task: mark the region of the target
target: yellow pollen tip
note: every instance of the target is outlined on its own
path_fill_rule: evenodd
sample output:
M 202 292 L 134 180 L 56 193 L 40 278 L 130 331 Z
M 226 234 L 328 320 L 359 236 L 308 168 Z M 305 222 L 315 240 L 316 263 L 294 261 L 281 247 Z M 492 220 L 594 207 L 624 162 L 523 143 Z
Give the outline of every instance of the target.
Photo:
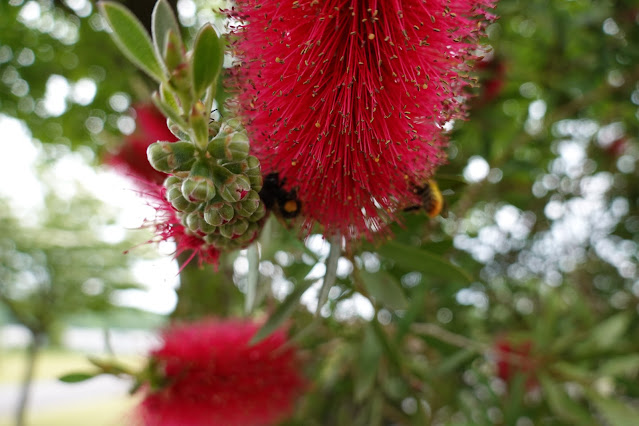
M 290 200 L 286 202 L 283 207 L 286 212 L 289 213 L 293 213 L 297 211 L 297 205 L 296 201 L 292 200 Z
M 379 163 L 380 159 L 381 158 L 377 157 L 373 160 L 377 163 Z
M 320 122 L 316 122 L 315 125 L 315 127 L 320 128 L 321 125 Z
M 292 166 L 296 166 L 297 164 L 297 162 L 296 161 L 292 161 L 291 164 Z
M 368 39 L 371 40 L 373 40 L 375 38 L 375 34 L 371 33 L 368 34 Z

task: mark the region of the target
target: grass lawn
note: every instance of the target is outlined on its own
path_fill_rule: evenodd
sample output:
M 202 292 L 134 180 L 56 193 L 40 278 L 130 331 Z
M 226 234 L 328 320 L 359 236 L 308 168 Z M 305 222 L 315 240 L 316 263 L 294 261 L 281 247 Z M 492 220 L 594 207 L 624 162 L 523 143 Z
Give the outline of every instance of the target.
M 84 403 L 80 406 L 75 407 L 71 406 L 64 408 L 47 410 L 39 413 L 32 412 L 27 417 L 27 426 L 124 426 L 132 423 L 126 420 L 138 399 L 133 398 L 118 397 L 98 402 Z M 0 418 L 0 426 L 14 426 L 15 422 L 11 417 Z
M 123 426 L 128 424 L 127 415 L 135 404 L 136 399 L 127 397 L 108 397 L 108 398 L 76 404 L 71 403 L 56 407 L 48 408 L 39 412 L 31 411 L 27 416 L 27 426 Z M 85 354 L 60 350 L 46 349 L 41 352 L 37 362 L 34 380 L 50 380 L 71 372 L 82 371 L 90 371 L 96 369 L 88 361 Z M 25 350 L 0 350 L 0 385 L 20 385 L 25 367 Z M 141 357 L 126 356 L 116 358 L 127 366 L 139 366 L 145 360 Z M 15 426 L 14 419 L 6 414 L 0 414 L 0 426 Z

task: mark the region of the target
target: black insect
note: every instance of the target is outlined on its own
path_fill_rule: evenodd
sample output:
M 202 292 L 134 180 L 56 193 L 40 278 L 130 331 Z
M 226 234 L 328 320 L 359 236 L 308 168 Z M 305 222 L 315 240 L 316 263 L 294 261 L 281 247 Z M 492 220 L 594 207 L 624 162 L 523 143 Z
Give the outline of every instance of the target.
M 420 198 L 420 204 L 404 208 L 404 211 L 412 211 L 423 210 L 430 218 L 434 218 L 442 212 L 445 202 L 441 192 L 436 182 L 431 179 L 422 185 L 414 187 L 414 193 Z
M 266 175 L 263 181 L 263 186 L 259 194 L 267 209 L 274 212 L 277 216 L 286 219 L 291 219 L 297 217 L 301 211 L 302 205 L 301 201 L 297 197 L 297 192 L 295 189 L 288 191 L 282 189 L 286 179 L 280 180 L 278 172 L 276 172 Z

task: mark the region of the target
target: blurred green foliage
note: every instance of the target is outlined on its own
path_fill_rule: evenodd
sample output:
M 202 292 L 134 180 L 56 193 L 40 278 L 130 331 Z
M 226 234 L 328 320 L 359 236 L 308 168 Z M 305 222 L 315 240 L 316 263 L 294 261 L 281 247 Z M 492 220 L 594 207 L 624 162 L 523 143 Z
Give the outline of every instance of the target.
M 448 162 L 435 176 L 448 204 L 446 215 L 432 220 L 423 214 L 407 213 L 389 242 L 356 244 L 339 259 L 337 280 L 317 318 L 312 294 L 319 292 L 329 245 L 315 234 L 305 241 L 272 219 L 260 239 L 261 257 L 257 282 L 257 312 L 271 318 L 270 326 L 286 324 L 302 350 L 313 386 L 288 424 L 414 425 L 510 425 L 635 424 L 639 411 L 639 180 L 639 7 L 635 1 L 547 0 L 501 0 L 495 12 L 501 18 L 487 29 L 486 58 L 477 71 L 478 82 L 466 121 L 454 123 Z M 147 86 L 94 23 L 96 14 L 81 18 L 46 1 L 39 2 L 42 17 L 49 13 L 76 29 L 78 36 L 67 44 L 17 17 L 30 4 L 14 1 L 0 6 L 0 35 L 0 112 L 22 119 L 41 142 L 91 146 L 97 152 L 118 139 L 118 117 L 127 111 L 113 109 L 112 94 Z M 182 272 L 176 319 L 208 315 L 241 315 L 250 272 L 258 267 L 243 253 L 224 256 L 218 273 L 189 264 Z M 62 116 L 38 115 L 38 101 L 43 99 L 48 75 L 59 74 L 71 82 L 90 77 L 97 86 L 96 95 L 88 107 L 71 102 Z M 11 238 L 15 247 L 27 243 L 31 241 L 27 233 Z M 35 55 L 28 66 L 19 61 L 26 47 Z M 89 116 L 101 119 L 104 127 L 92 133 Z M 499 341 L 528 350 L 499 351 Z M 74 256 L 53 245 L 48 256 Z M 100 299 L 71 303 L 101 307 Z M 181 18 L 192 27 L 197 21 L 195 15 Z M 20 92 L 20 79 L 28 83 L 28 94 Z M 500 366 L 511 366 L 509 375 L 500 374 Z M 79 263 L 90 276 L 93 265 Z M 200 12 L 211 11 L 198 2 Z

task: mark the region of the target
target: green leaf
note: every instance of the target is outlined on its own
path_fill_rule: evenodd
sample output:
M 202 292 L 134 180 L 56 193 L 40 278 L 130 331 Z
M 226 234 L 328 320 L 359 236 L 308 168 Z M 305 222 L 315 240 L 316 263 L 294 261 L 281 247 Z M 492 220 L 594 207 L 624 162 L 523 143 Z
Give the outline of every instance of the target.
M 369 395 L 373 388 L 377 375 L 379 364 L 383 349 L 377 337 L 377 334 L 370 324 L 365 330 L 363 340 L 360 347 L 360 354 L 356 368 L 356 375 L 354 379 L 354 397 L 356 402 L 361 402 Z
M 321 289 L 318 296 L 318 303 L 316 309 L 315 315 L 319 317 L 321 309 L 327 301 L 330 290 L 336 282 L 338 261 L 341 253 L 341 237 L 334 237 L 331 241 L 329 256 L 326 261 L 326 271 Z
M 151 98 L 153 103 L 163 114 L 180 127 L 181 131 L 182 130 L 186 129 L 187 125 L 180 115 L 179 115 L 171 105 L 163 100 L 161 98 L 158 92 L 154 92 Z M 174 98 L 165 98 L 170 100 L 174 100 Z
M 591 330 L 587 339 L 575 348 L 575 353 L 582 356 L 605 351 L 612 349 L 624 336 L 632 318 L 628 312 L 622 312 L 608 318 L 596 326 Z
M 408 271 L 415 271 L 423 273 L 426 277 L 435 276 L 452 280 L 468 283 L 472 282 L 472 277 L 463 269 L 451 263 L 442 257 L 427 251 L 414 247 L 392 241 L 385 244 L 378 249 L 378 253 L 383 256 L 394 261 L 399 267 Z
M 603 362 L 598 371 L 600 375 L 608 375 L 621 377 L 635 375 L 639 370 L 639 354 L 630 354 L 609 359 Z
M 167 39 L 169 31 L 172 30 L 179 40 L 180 46 L 183 43 L 180 34 L 180 29 L 174 13 L 170 5 L 167 0 L 158 0 L 152 12 L 152 36 L 155 47 L 159 57 L 164 58 Z
M 209 24 L 203 27 L 197 35 L 194 43 L 193 52 L 192 67 L 193 87 L 196 98 L 200 97 L 208 87 L 215 83 L 222 69 L 224 57 L 224 51 L 219 38 L 214 28 Z
M 266 322 L 257 332 L 253 337 L 250 342 L 251 345 L 256 344 L 266 338 L 286 321 L 294 311 L 297 306 L 302 295 L 315 281 L 305 280 L 295 288 L 291 294 L 289 294 L 279 307 L 272 313 Z
M 398 280 L 390 274 L 384 271 L 380 271 L 376 273 L 370 273 L 362 270 L 360 274 L 364 285 L 369 293 L 378 301 L 385 306 L 392 309 L 406 309 L 408 305 L 408 301 Z
M 260 257 L 257 243 L 253 243 L 247 250 L 247 255 L 249 266 L 247 281 L 247 289 L 245 297 L 245 313 L 249 314 L 254 310 L 257 293 L 257 288 L 259 280 L 259 269 Z
M 126 57 L 143 71 L 159 82 L 165 81 L 165 73 L 157 57 L 149 36 L 141 22 L 125 7 L 117 3 L 111 2 L 103 2 L 98 5 L 102 15 L 108 22 L 113 32 L 111 36 L 122 52 Z
M 552 411 L 560 418 L 572 424 L 584 425 L 589 425 L 594 424 L 592 418 L 586 409 L 574 401 L 566 394 L 561 385 L 553 381 L 547 375 L 540 375 L 539 378 L 547 401 Z
M 85 381 L 95 377 L 100 374 L 99 372 L 95 373 L 89 373 L 78 372 L 66 374 L 58 378 L 58 380 L 67 383 L 76 383 Z
M 604 397 L 589 389 L 586 389 L 586 393 L 588 398 L 608 422 L 612 426 L 635 426 L 639 417 L 639 410 L 636 409 L 618 400 Z
M 475 349 L 464 348 L 457 351 L 452 355 L 448 356 L 431 369 L 430 374 L 434 377 L 445 375 L 459 369 L 461 365 L 468 363 L 479 355 Z

